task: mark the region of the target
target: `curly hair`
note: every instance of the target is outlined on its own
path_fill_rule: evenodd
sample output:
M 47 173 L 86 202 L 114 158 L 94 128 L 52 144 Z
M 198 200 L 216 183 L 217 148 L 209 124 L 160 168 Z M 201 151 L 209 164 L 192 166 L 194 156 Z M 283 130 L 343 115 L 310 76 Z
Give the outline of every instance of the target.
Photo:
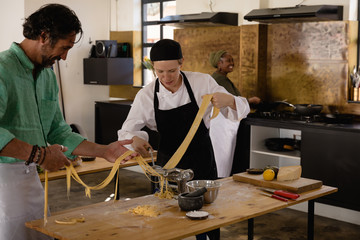
M 42 32 L 46 33 L 50 40 L 51 44 L 55 44 L 60 39 L 64 39 L 70 34 L 74 32 L 77 34 L 80 33 L 80 36 L 77 42 L 82 38 L 83 32 L 80 22 L 74 11 L 73 11 L 66 6 L 59 4 L 49 4 L 41 6 L 42 7 L 25 19 L 23 26 L 23 34 L 25 38 L 35 40 L 40 36 Z

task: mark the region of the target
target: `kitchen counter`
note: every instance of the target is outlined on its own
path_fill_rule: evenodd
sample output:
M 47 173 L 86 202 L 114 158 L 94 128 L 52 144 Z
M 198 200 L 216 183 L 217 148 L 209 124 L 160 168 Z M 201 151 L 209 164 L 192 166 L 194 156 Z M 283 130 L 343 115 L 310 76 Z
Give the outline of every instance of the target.
M 281 128 L 300 130 L 318 129 L 319 130 L 332 130 L 341 131 L 356 132 L 360 133 L 360 122 L 346 123 L 335 123 L 313 122 L 309 122 L 298 120 L 273 119 L 260 118 L 248 116 L 244 121 L 246 124 L 251 125 L 263 126 Z

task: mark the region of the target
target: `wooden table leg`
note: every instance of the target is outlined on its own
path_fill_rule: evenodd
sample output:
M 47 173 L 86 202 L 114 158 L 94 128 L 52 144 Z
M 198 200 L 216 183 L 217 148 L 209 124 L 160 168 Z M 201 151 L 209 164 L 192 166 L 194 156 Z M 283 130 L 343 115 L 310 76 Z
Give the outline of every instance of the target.
M 248 240 L 253 240 L 254 224 L 254 218 L 250 218 L 249 220 L 248 218 Z
M 308 240 L 313 240 L 314 238 L 314 200 L 309 200 L 308 203 L 308 221 L 307 232 Z

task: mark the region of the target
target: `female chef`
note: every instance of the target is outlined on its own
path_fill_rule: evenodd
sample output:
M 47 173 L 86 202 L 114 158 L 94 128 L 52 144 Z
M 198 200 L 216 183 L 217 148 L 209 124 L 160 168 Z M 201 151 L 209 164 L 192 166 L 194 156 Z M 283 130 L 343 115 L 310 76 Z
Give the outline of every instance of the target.
M 180 43 L 166 38 L 155 43 L 150 52 L 150 56 L 157 79 L 149 84 L 139 91 L 135 98 L 127 118 L 122 127 L 118 132 L 118 139 L 133 139 L 131 146 L 134 150 L 144 156 L 148 156 L 148 150 L 151 146 L 148 142 L 148 134 L 144 131 L 140 130 L 145 126 L 160 133 L 160 142 L 158 147 L 157 160 L 157 165 L 164 166 L 181 144 L 189 130 L 202 102 L 202 96 L 208 94 L 213 94 L 212 105 L 220 109 L 222 115 L 237 122 L 246 117 L 249 112 L 249 106 L 247 100 L 242 97 L 236 97 L 228 93 L 223 87 L 219 86 L 216 82 L 210 75 L 194 72 L 184 72 L 180 70 L 184 59 L 182 55 Z M 187 150 L 177 166 L 182 169 L 192 169 L 194 172 L 194 179 L 217 179 L 217 174 L 216 165 L 212 146 L 208 131 L 212 106 L 210 104 L 196 133 Z

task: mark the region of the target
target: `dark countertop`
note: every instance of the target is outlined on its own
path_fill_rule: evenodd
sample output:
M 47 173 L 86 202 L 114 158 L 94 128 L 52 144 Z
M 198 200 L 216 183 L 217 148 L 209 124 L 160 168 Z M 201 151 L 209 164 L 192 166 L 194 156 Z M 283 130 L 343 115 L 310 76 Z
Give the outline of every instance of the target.
M 249 116 L 245 119 L 245 124 L 252 125 L 268 127 L 283 128 L 287 129 L 302 130 L 309 130 L 313 129 L 322 130 L 328 130 L 341 131 L 356 132 L 360 133 L 360 122 L 346 123 L 336 123 L 314 122 L 309 122 L 297 120 L 272 119 L 261 118 Z

